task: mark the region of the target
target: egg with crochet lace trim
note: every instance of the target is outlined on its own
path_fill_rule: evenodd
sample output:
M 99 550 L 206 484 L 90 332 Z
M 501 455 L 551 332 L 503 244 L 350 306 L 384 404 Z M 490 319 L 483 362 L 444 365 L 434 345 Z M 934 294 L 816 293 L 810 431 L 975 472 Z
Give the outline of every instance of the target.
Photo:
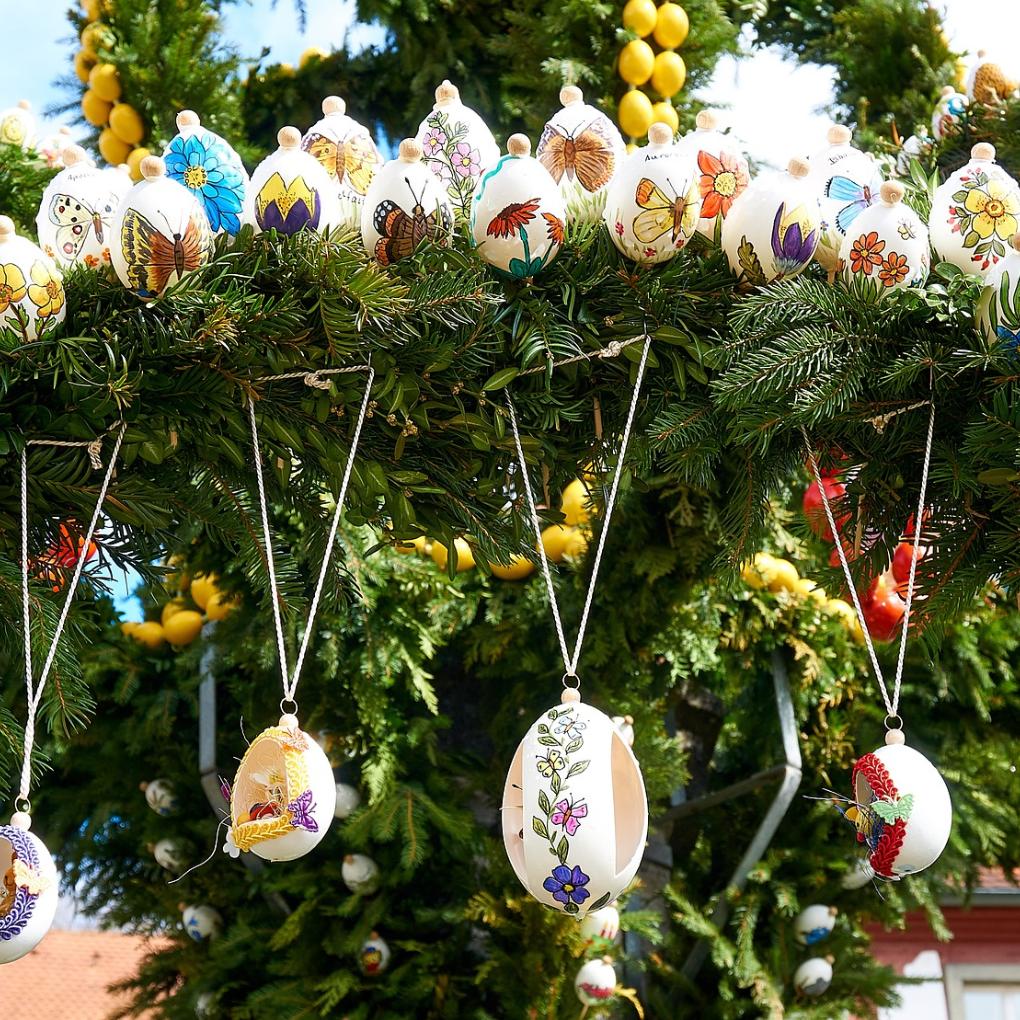
M 292 715 L 283 715 L 276 726 L 265 729 L 253 740 L 241 761 L 231 790 L 230 805 L 231 824 L 224 851 L 232 857 L 248 851 L 267 861 L 288 861 L 304 856 L 322 840 L 334 817 L 336 788 L 331 766 L 325 753 L 310 735 L 299 728 L 297 719 Z
M 617 976 L 611 958 L 607 956 L 587 961 L 580 969 L 575 978 L 574 986 L 578 999 L 586 1007 L 603 1005 L 616 996 Z
M 30 822 L 27 815 L 16 814 L 9 825 L 0 826 L 0 964 L 9 963 L 22 958 L 39 944 L 52 925 L 58 902 L 58 877 L 52 857 L 43 842 L 27 828 Z
M 11 328 L 22 341 L 31 342 L 64 320 L 66 312 L 62 272 L 46 253 L 26 238 L 17 235 L 13 221 L 8 216 L 0 216 L 0 328 Z

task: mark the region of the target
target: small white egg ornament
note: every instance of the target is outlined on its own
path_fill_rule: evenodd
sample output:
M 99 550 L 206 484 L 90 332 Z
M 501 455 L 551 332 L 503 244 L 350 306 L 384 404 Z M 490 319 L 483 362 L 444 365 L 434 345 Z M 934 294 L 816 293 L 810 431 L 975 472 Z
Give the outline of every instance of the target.
M 995 147 L 982 141 L 972 147 L 970 162 L 950 176 L 936 191 L 932 201 L 929 225 L 932 246 L 942 260 L 949 262 L 974 275 L 983 275 L 1006 255 L 1010 239 L 1020 226 L 1020 188 L 1014 179 L 995 163 Z
M 160 840 L 152 846 L 152 853 L 158 865 L 166 870 L 176 874 L 183 870 L 185 860 L 183 847 L 178 841 L 166 838 Z
M 382 973 L 388 968 L 391 957 L 391 951 L 388 945 L 378 932 L 373 931 L 368 939 L 363 943 L 359 955 L 359 967 L 366 976 L 373 977 Z
M 295 715 L 281 715 L 278 725 L 265 729 L 252 741 L 240 763 L 231 791 L 230 806 L 231 826 L 226 850 L 249 851 L 266 861 L 289 861 L 306 855 L 322 840 L 334 817 L 335 801 L 335 782 L 327 755 L 310 735 L 301 730 Z
M 633 717 L 629 715 L 611 717 L 612 721 L 629 747 L 633 747 L 635 737 L 634 722 Z
M 380 875 L 378 866 L 371 858 L 365 855 L 356 853 L 345 855 L 342 864 L 342 879 L 351 893 L 358 895 L 370 895 L 378 888 Z
M 453 211 L 445 190 L 436 177 L 422 162 L 423 149 L 415 139 L 405 139 L 400 143 L 397 159 L 389 161 L 377 172 L 368 191 L 361 213 L 361 231 L 363 244 L 367 253 L 382 265 L 387 266 L 409 256 L 423 243 L 430 242 L 446 247 L 451 239 L 454 221 Z
M 37 122 L 29 101 L 22 99 L 15 106 L 0 111 L 0 143 L 5 143 L 27 149 L 33 144 L 37 129 Z
M 917 214 L 902 202 L 905 190 L 899 181 L 885 181 L 879 189 L 880 201 L 866 209 L 855 220 L 851 230 L 843 240 L 839 258 L 839 266 L 846 282 L 868 281 L 878 297 L 896 290 L 921 286 L 927 278 L 930 266 L 929 230 Z
M 1002 344 L 1006 350 L 1015 355 L 1020 341 L 1020 231 L 1011 238 L 1011 247 L 1006 257 L 990 270 L 985 279 L 985 285 L 977 307 L 979 324 L 990 344 Z
M 875 873 L 867 859 L 859 858 L 854 863 L 850 870 L 846 872 L 840 882 L 841 888 L 845 890 L 856 890 L 864 887 L 874 880 Z
M 812 946 L 826 939 L 832 933 L 839 912 L 836 907 L 820 904 L 813 904 L 803 909 L 796 917 L 794 923 L 794 929 L 797 942 L 801 945 Z
M 188 935 L 196 942 L 204 942 L 218 937 L 222 929 L 223 923 L 222 915 L 214 908 L 207 905 L 188 905 L 180 904 L 183 926 Z
M 820 996 L 829 989 L 833 978 L 832 957 L 815 957 L 804 961 L 797 969 L 794 975 L 794 986 L 797 992 L 812 998 Z
M 374 140 L 366 127 L 346 114 L 346 102 L 340 96 L 327 96 L 322 103 L 322 118 L 307 130 L 301 140 L 301 148 L 319 162 L 334 184 L 339 204 L 339 225 L 356 231 L 360 225 L 361 209 L 369 188 L 383 160 Z
M 851 781 L 853 787 L 854 811 L 858 842 L 867 845 L 869 852 L 868 860 L 877 877 L 893 880 L 924 870 L 937 860 L 948 842 L 952 823 L 952 806 L 946 782 L 932 764 L 919 752 L 903 743 L 902 730 L 894 729 L 887 732 L 885 745 L 859 759 L 853 767 Z
M 51 258 L 29 240 L 17 235 L 13 221 L 8 216 L 0 216 L 0 327 L 10 327 L 26 341 L 34 341 L 41 331 L 64 320 L 66 313 L 62 274 Z
M 278 133 L 278 149 L 263 159 L 253 172 L 245 200 L 244 221 L 253 224 L 257 234 L 274 228 L 280 234 L 289 236 L 306 229 L 327 233 L 341 222 L 337 190 L 334 183 L 317 159 L 301 149 L 301 134 L 295 127 L 285 126 Z
M 30 831 L 31 817 L 25 813 L 16 812 L 8 825 L 0 826 L 0 964 L 10 963 L 25 956 L 39 944 L 52 925 L 58 903 L 58 876 L 51 855 L 41 840 Z
M 51 130 L 48 134 L 36 140 L 34 147 L 39 156 L 45 161 L 48 167 L 60 169 L 63 165 L 62 156 L 65 150 L 74 144 L 74 140 L 68 127 L 62 125 L 55 130 Z
M 560 704 L 539 717 L 519 745 L 507 775 L 503 796 L 502 821 L 504 846 L 517 877 L 532 896 L 546 906 L 581 918 L 606 906 L 627 888 L 637 871 L 644 851 L 648 817 L 646 794 L 638 761 L 608 716 L 579 700 L 576 690 L 567 689 Z
M 524 280 L 534 277 L 556 257 L 563 242 L 567 214 L 563 199 L 553 178 L 541 163 L 530 155 L 530 141 L 523 134 L 515 134 L 507 141 L 508 154 L 502 157 L 493 169 L 484 174 L 472 200 L 470 223 L 472 243 L 482 258 L 499 271 L 513 278 Z
M 920 158 L 931 150 L 932 140 L 925 135 L 915 135 L 910 136 L 903 141 L 899 150 L 896 155 L 895 164 L 896 173 L 901 176 L 909 176 L 911 164 Z
M 699 189 L 699 177 L 692 159 L 677 152 L 673 142 L 672 129 L 666 123 L 654 123 L 648 130 L 649 144 L 634 151 L 626 157 L 606 191 L 603 219 L 613 243 L 622 254 L 638 263 L 653 264 L 671 259 L 683 248 L 697 230 L 702 202 Z
M 469 212 L 472 195 L 483 173 L 495 165 L 500 156 L 500 150 L 491 131 L 479 114 L 462 102 L 458 87 L 445 79 L 435 90 L 435 107 L 420 124 L 416 138 L 423 150 L 423 162 L 436 176 L 444 187 L 453 206 L 465 214 Z
M 957 91 L 951 86 L 945 86 L 941 91 L 940 97 L 932 115 L 932 135 L 937 140 L 941 140 L 957 130 L 968 105 L 968 99 L 966 95 Z
M 598 910 L 590 911 L 581 922 L 581 933 L 589 945 L 597 939 L 602 939 L 608 941 L 614 941 L 619 933 L 620 927 L 620 917 L 619 912 L 615 905 L 610 904 Z
M 361 805 L 361 795 L 357 788 L 339 781 L 335 784 L 336 794 L 336 800 L 334 812 L 334 817 L 338 819 L 346 819 Z
M 579 970 L 574 981 L 575 991 L 580 1002 L 587 1007 L 602 1005 L 616 996 L 617 978 L 611 957 L 606 956 L 587 961 Z
M 603 213 L 607 190 L 626 153 L 624 141 L 618 129 L 606 114 L 584 102 L 581 90 L 573 85 L 562 87 L 559 98 L 563 107 L 546 123 L 536 150 L 536 157 L 550 174 L 563 196 L 569 223 L 596 223 Z
M 111 259 L 121 283 L 143 300 L 150 300 L 162 294 L 189 273 L 201 268 L 209 262 L 213 249 L 213 236 L 203 208 L 188 189 L 167 178 L 165 165 L 159 157 L 147 156 L 140 163 L 142 179 L 130 189 L 118 208 L 111 239 Z
M 165 817 L 175 814 L 179 809 L 179 802 L 172 783 L 164 779 L 157 779 L 152 781 L 140 783 L 140 788 L 144 794 L 148 805 L 156 814 Z
M 755 179 L 733 204 L 723 224 L 722 245 L 732 270 L 742 283 L 758 286 L 798 275 L 810 264 L 819 242 L 822 218 L 816 188 L 809 179 L 810 167 L 804 160 L 791 159 L 787 171 L 761 175 Z

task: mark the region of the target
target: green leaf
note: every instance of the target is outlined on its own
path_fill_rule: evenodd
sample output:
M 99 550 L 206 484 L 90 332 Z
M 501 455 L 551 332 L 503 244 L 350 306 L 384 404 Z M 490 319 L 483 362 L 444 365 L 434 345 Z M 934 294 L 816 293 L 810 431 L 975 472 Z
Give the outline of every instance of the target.
M 562 836 L 556 848 L 556 853 L 561 864 L 566 864 L 567 859 L 569 852 L 569 844 L 566 836 Z
M 536 816 L 535 816 L 532 823 L 534 832 L 541 837 L 548 839 L 549 837 L 549 833 L 545 823 L 543 820 Z
M 584 760 L 571 765 L 567 773 L 566 777 L 568 780 L 574 776 L 583 773 L 588 767 L 590 763 L 590 760 Z
M 554 795 L 558 795 L 561 788 L 561 780 L 559 774 L 554 772 L 550 779 L 550 786 Z
M 576 738 L 568 744 L 564 750 L 564 753 L 568 755 L 578 750 L 583 745 L 583 738 Z
M 502 389 L 519 375 L 519 369 L 515 367 L 506 367 L 495 372 L 487 379 L 481 388 L 484 391 L 491 391 Z
M 551 810 L 551 803 L 547 795 L 544 791 L 540 790 L 538 796 L 539 808 L 548 816 Z

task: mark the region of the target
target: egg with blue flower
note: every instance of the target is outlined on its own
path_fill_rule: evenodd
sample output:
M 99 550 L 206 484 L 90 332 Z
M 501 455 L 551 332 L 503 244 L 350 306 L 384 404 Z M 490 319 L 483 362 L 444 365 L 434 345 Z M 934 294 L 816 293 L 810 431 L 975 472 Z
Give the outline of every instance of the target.
M 795 937 L 800 945 L 812 946 L 828 938 L 834 928 L 838 912 L 837 908 L 822 904 L 812 904 L 802 910 L 797 916 L 794 922 Z

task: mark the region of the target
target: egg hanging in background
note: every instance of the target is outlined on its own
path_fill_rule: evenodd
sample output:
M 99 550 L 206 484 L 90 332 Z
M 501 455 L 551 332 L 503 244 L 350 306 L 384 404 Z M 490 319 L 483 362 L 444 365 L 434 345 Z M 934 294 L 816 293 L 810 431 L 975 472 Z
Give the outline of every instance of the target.
M 794 921 L 794 931 L 798 944 L 811 946 L 826 939 L 831 933 L 835 925 L 838 912 L 837 908 L 821 904 L 814 904 L 806 907 L 798 914 Z
M 40 248 L 27 239 L 18 235 L 12 220 L 6 216 L 0 216 L 0 326 L 12 329 L 22 340 L 29 342 L 37 339 L 40 332 L 64 321 L 66 312 L 62 273 L 53 260 Z
M 586 1007 L 603 1005 L 616 996 L 617 978 L 611 957 L 607 956 L 587 961 L 579 970 L 574 981 L 575 991 L 580 1002 Z
M 372 931 L 370 936 L 362 945 L 359 955 L 359 967 L 366 976 L 373 977 L 382 973 L 388 968 L 391 957 L 391 951 L 387 943 L 377 931 Z
M 0 142 L 16 146 L 25 149 L 31 148 L 34 142 L 37 130 L 37 122 L 28 100 L 21 100 L 14 106 L 0 111 Z
M 794 987 L 799 993 L 813 998 L 824 994 L 830 987 L 833 976 L 832 958 L 815 957 L 804 961 L 797 969 L 794 975 Z

